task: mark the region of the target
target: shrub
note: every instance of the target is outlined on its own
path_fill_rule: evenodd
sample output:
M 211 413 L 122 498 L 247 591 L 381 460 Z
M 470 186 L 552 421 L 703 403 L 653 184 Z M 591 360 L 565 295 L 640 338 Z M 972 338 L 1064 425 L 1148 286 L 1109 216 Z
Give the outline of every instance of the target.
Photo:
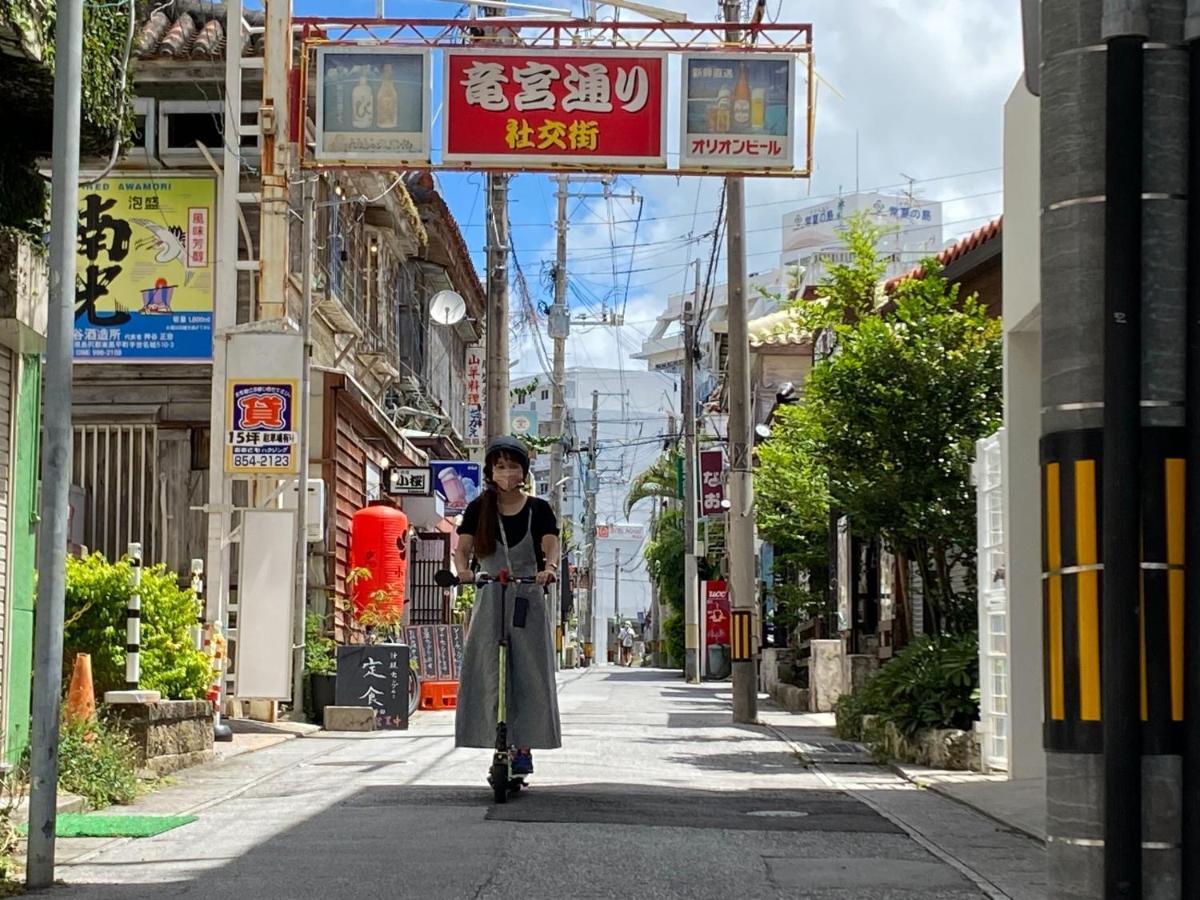
M 672 612 L 663 622 L 663 630 L 662 635 L 666 645 L 666 649 L 671 666 L 682 669 L 685 658 L 685 626 L 684 617 L 681 612 Z
M 322 675 L 331 675 L 336 673 L 336 642 L 325 634 L 325 618 L 319 614 L 310 612 L 306 617 L 305 646 L 305 670 L 307 674 Z
M 91 657 L 96 694 L 125 687 L 126 606 L 131 592 L 131 564 L 125 559 L 110 564 L 99 552 L 85 559 L 67 558 L 64 641 L 64 683 L 69 683 L 70 668 L 77 653 L 89 653 Z M 194 648 L 191 630 L 196 618 L 196 603 L 192 590 L 180 588 L 174 575 L 161 564 L 144 569 L 141 582 L 141 689 L 158 691 L 168 699 L 204 699 L 211 671 L 208 655 Z
M 136 752 L 127 732 L 97 721 L 71 723 L 64 719 L 61 726 L 59 749 L 59 786 L 63 790 L 83 797 L 91 808 L 97 809 L 113 804 L 127 804 L 133 801 L 139 793 Z
M 863 740 L 862 725 L 862 717 L 869 714 L 865 700 L 866 690 L 853 694 L 844 694 L 840 696 L 835 706 L 836 733 L 842 740 L 857 741 Z
M 891 723 L 907 737 L 923 729 L 942 728 L 970 729 L 978 714 L 978 648 L 976 634 L 965 635 L 921 636 L 910 643 L 875 674 L 858 693 L 841 697 L 836 708 L 838 734 L 847 739 L 862 739 L 861 721 L 862 715 L 877 715 L 880 723 Z

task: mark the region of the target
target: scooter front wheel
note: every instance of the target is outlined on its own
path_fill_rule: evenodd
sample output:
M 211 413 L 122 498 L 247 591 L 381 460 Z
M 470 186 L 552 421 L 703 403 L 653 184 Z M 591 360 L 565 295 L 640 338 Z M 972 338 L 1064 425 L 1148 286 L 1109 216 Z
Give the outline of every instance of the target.
M 492 766 L 489 780 L 493 788 L 495 802 L 499 804 L 506 803 L 508 798 L 509 780 L 509 766 L 496 764 Z

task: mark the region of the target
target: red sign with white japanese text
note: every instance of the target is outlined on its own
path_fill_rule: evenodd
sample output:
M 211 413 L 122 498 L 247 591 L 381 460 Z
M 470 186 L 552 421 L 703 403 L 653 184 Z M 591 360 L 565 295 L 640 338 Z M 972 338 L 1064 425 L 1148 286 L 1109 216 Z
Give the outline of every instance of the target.
M 722 502 L 725 498 L 723 478 L 724 457 L 722 450 L 717 449 L 701 450 L 699 456 L 699 486 L 697 515 L 702 518 L 722 514 Z
M 443 159 L 448 162 L 502 165 L 513 168 L 546 168 L 559 165 L 613 164 L 664 167 L 666 163 L 666 58 L 664 54 L 587 51 L 482 51 L 453 49 L 446 52 Z
M 719 644 L 729 645 L 731 640 L 730 633 L 730 603 L 727 583 L 723 581 L 705 581 L 705 624 L 706 642 L 708 646 Z

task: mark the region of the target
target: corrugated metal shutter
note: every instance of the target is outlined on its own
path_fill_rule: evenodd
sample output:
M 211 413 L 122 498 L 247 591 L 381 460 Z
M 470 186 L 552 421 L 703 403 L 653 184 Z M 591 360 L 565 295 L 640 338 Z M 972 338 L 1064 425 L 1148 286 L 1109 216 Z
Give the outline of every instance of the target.
M 9 348 L 0 345 L 0 735 L 7 730 L 7 677 L 9 606 L 10 602 L 8 565 L 10 542 L 12 449 L 12 385 L 17 380 L 12 370 L 18 359 Z

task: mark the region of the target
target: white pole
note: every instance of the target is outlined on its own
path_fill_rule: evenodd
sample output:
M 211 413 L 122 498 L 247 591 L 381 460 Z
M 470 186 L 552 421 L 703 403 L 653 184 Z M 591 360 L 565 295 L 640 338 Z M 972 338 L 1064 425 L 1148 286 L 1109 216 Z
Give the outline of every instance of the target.
M 141 599 L 140 588 L 143 572 L 142 544 L 134 542 L 128 545 L 127 553 L 131 563 L 131 592 L 127 604 L 126 627 L 126 685 L 128 690 L 135 691 L 139 690 L 140 674 Z

